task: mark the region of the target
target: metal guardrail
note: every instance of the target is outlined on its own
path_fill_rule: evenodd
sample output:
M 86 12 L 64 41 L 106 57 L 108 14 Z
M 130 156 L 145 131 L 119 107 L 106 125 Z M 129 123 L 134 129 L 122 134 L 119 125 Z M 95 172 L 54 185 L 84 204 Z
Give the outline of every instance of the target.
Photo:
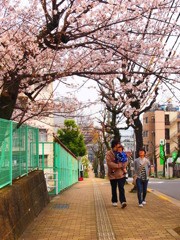
M 56 191 L 55 192 L 55 194 L 58 195 L 58 172 L 51 172 L 53 173 L 49 172 L 45 172 L 45 176 L 46 184 L 48 192 Z M 53 178 L 49 178 L 48 176 L 52 176 L 53 174 Z

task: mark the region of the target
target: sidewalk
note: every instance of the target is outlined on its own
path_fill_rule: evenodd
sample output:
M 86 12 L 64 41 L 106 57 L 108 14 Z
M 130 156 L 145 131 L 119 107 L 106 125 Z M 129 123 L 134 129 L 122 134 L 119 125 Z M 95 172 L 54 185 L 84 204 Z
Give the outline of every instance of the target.
M 167 198 L 161 198 L 151 192 L 147 194 L 147 204 L 143 208 L 139 208 L 136 193 L 130 193 L 129 191 L 132 187 L 132 185 L 125 185 L 126 195 L 128 206 L 122 210 L 119 204 L 118 207 L 112 207 L 111 200 L 111 188 L 108 180 L 94 178 L 94 174 L 90 173 L 90 177 L 74 185 L 54 198 L 50 203 L 28 228 L 26 230 L 19 240 L 68 240 L 104 240 L 118 240 L 122 239 L 126 240 L 135 239 L 143 240 L 150 239 L 159 239 L 163 240 L 170 239 L 180 239 L 180 235 L 174 230 L 180 227 L 180 207 L 167 200 Z

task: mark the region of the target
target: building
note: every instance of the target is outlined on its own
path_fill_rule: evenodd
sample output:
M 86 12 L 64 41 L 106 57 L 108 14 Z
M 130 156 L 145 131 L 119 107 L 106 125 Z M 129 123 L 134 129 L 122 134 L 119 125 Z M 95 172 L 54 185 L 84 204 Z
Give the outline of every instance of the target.
M 124 151 L 130 152 L 134 152 L 135 147 L 135 143 L 134 138 L 132 135 L 129 139 L 125 139 L 121 141 L 121 143 L 124 147 Z
M 178 107 L 175 107 L 171 104 L 166 105 L 168 106 L 163 105 L 155 104 L 151 110 L 147 112 L 143 115 L 143 143 L 150 161 L 154 166 L 154 157 L 156 154 L 157 160 L 157 169 L 158 173 L 163 171 L 163 166 L 160 162 L 160 140 L 162 144 L 163 143 L 164 143 L 166 155 L 172 156 L 172 153 L 177 150 L 176 149 L 180 147 L 180 112 Z
M 68 106 L 74 105 L 73 104 L 73 99 L 68 97 L 59 97 L 57 94 L 54 99 L 54 111 L 53 115 L 54 125 L 54 134 L 57 134 L 58 129 L 63 128 L 64 128 L 64 122 L 66 119 L 70 120 L 75 120 L 75 122 L 77 122 L 77 118 L 78 114 L 74 108 L 72 107 L 71 111 L 70 108 L 68 113 Z M 67 106 L 67 110 L 66 108 Z
M 49 144 L 54 142 L 53 141 L 53 134 L 54 122 L 53 115 L 50 106 L 49 108 L 47 103 L 47 109 L 43 109 L 48 113 L 41 116 L 41 115 L 37 117 L 32 119 L 28 122 L 27 123 L 32 126 L 39 128 L 39 155 L 40 167 L 43 159 L 46 166 L 53 166 L 53 144 Z M 51 83 L 42 90 L 38 95 L 36 99 L 36 101 L 41 101 L 45 104 L 47 102 L 53 102 L 53 84 Z

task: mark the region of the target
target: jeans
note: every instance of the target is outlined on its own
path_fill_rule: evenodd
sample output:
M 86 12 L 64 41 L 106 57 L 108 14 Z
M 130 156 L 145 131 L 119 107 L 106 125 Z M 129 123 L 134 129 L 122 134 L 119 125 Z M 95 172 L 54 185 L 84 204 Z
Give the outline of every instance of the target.
M 147 191 L 148 180 L 143 181 L 139 178 L 138 177 L 136 181 L 137 189 L 137 193 L 139 204 L 143 204 L 142 203 L 143 200 L 144 202 L 146 197 Z M 143 190 L 143 195 L 142 193 Z
M 119 199 L 122 205 L 123 202 L 126 202 L 124 187 L 126 179 L 124 178 L 120 178 L 122 179 L 116 179 L 110 180 L 111 187 L 112 193 L 112 201 L 113 203 L 117 203 L 118 202 L 117 197 L 117 187 L 118 185 L 119 193 Z

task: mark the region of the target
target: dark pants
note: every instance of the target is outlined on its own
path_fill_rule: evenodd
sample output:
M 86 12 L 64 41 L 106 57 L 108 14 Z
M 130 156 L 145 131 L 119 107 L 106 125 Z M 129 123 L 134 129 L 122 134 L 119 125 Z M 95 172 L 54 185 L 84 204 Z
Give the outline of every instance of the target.
M 143 181 L 139 178 L 138 177 L 136 181 L 137 189 L 137 193 L 139 204 L 143 204 L 142 203 L 143 200 L 144 202 L 146 197 L 147 191 L 148 180 Z M 141 196 L 142 191 L 143 193 Z
M 124 178 L 120 178 L 122 179 L 118 179 L 110 180 L 111 187 L 112 193 L 112 201 L 113 203 L 117 203 L 118 202 L 117 197 L 117 186 L 118 184 L 119 194 L 119 199 L 121 203 L 126 202 L 124 187 L 126 179 Z

